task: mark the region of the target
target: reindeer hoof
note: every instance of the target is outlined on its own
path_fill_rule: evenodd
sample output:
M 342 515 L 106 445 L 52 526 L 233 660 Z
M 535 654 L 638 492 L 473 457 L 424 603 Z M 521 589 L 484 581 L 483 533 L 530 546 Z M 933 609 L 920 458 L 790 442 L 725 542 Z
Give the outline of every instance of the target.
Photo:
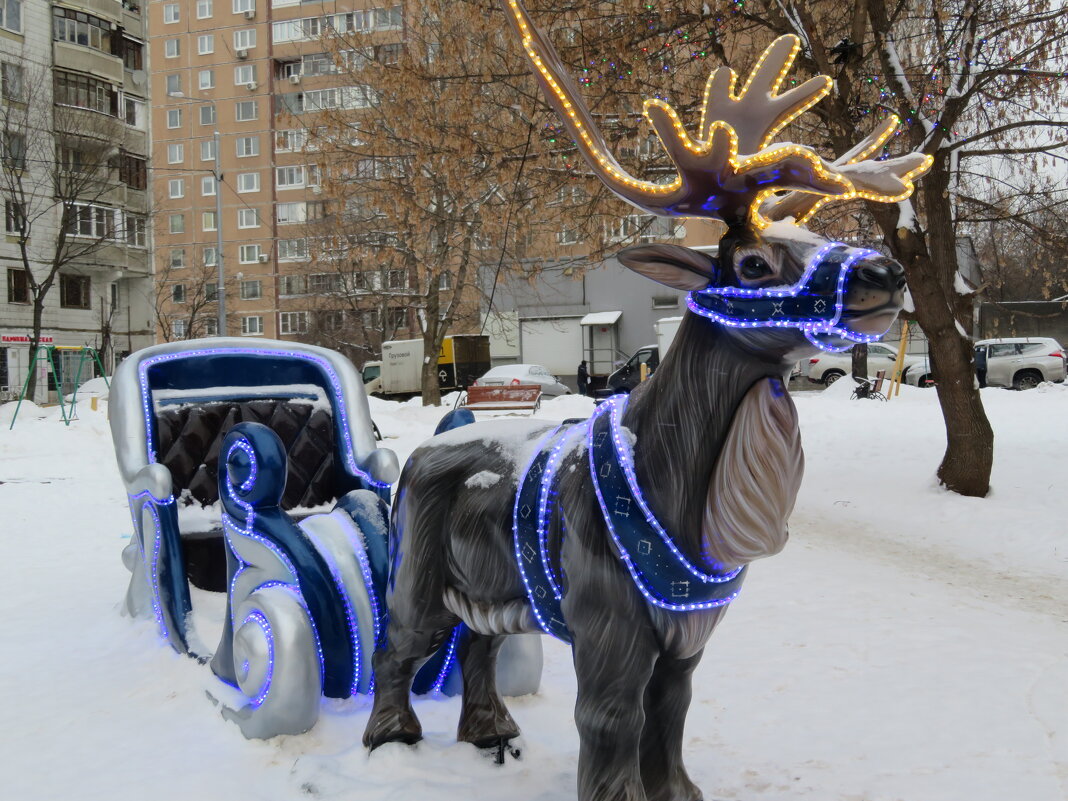
M 510 738 L 499 737 L 494 740 L 489 740 L 478 743 L 473 743 L 478 748 L 483 751 L 484 755 L 492 759 L 498 765 L 504 765 L 507 755 L 518 761 L 521 757 L 521 749 L 513 745 Z
M 413 713 L 408 710 L 398 710 L 394 712 L 384 712 L 373 716 L 369 721 L 363 737 L 363 745 L 372 751 L 388 742 L 399 742 L 409 745 L 413 745 L 422 739 L 421 725 Z

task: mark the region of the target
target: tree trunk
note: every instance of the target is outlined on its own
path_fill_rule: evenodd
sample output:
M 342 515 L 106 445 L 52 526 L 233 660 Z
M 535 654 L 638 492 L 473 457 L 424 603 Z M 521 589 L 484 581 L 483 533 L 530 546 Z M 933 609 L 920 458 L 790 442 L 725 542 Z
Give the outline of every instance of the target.
M 868 347 L 866 343 L 857 343 L 852 347 L 851 356 L 852 377 L 857 384 L 867 379 L 868 375 Z
M 441 394 L 438 374 L 439 368 L 437 355 L 438 351 L 433 348 L 432 344 L 428 344 L 424 337 L 424 358 L 421 377 L 422 399 L 423 406 L 439 406 L 441 402 Z
M 33 297 L 33 314 L 31 338 L 27 365 L 28 375 L 25 397 L 30 400 L 35 402 L 37 379 L 37 366 L 33 362 L 33 358 L 37 351 L 41 340 L 43 323 L 43 309 L 45 294 L 39 293 Z
M 932 371 L 937 382 L 937 391 L 946 427 L 947 447 L 937 473 L 940 482 L 952 491 L 968 496 L 983 497 L 988 493 L 993 454 L 993 432 L 984 410 L 976 383 L 973 346 L 966 327 L 959 320 L 964 306 L 955 289 L 956 259 L 955 240 L 948 190 L 949 175 L 943 160 L 937 160 L 922 186 L 927 220 L 926 243 L 914 230 L 902 228 L 896 232 L 896 249 L 905 268 L 918 320 L 928 338 Z

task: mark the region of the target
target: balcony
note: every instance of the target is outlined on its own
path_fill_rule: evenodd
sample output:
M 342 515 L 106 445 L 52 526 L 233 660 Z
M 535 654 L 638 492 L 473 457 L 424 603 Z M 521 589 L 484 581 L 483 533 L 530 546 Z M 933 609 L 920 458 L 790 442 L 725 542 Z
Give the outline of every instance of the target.
M 64 69 L 88 74 L 119 86 L 123 85 L 124 71 L 121 59 L 86 46 L 60 41 L 53 41 L 55 66 Z

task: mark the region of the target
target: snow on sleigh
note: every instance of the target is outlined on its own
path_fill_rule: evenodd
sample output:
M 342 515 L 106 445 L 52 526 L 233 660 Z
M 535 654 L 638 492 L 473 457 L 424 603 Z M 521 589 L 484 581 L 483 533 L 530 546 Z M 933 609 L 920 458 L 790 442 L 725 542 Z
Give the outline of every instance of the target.
M 390 488 L 400 473 L 394 452 L 376 446 L 369 409 L 357 371 L 347 359 L 332 351 L 296 343 L 218 338 L 159 345 L 137 352 L 121 363 L 112 385 L 110 413 L 116 456 L 129 498 L 135 532 L 122 557 L 132 574 L 123 609 L 132 616 L 154 619 L 162 636 L 177 651 L 210 663 L 215 674 L 245 697 L 243 708 L 222 710 L 250 739 L 305 732 L 317 721 L 321 697 L 342 698 L 373 692 L 372 654 L 383 642 L 386 626 L 386 591 L 391 561 L 388 530 Z M 511 637 L 497 673 L 503 690 L 512 696 L 537 691 L 541 670 L 540 646 Z M 455 654 L 464 631 L 459 626 L 421 670 L 413 692 L 459 693 L 461 679 Z M 227 594 L 222 636 L 214 654 L 204 654 L 195 630 L 191 586 Z

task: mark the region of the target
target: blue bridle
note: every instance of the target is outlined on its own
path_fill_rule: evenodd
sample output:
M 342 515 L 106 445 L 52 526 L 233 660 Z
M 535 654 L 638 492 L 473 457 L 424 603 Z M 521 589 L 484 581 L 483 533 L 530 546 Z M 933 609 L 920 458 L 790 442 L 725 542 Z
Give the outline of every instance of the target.
M 872 250 L 851 248 L 839 242 L 829 242 L 812 256 L 798 282 L 788 287 L 750 289 L 732 286 L 722 287 L 712 286 L 689 293 L 687 300 L 688 308 L 694 313 L 730 327 L 745 328 L 776 327 L 800 329 L 811 343 L 823 350 L 838 352 L 848 349 L 854 341 L 866 343 L 878 340 L 880 336 L 859 334 L 841 326 L 847 277 L 854 264 L 862 258 L 880 255 Z

